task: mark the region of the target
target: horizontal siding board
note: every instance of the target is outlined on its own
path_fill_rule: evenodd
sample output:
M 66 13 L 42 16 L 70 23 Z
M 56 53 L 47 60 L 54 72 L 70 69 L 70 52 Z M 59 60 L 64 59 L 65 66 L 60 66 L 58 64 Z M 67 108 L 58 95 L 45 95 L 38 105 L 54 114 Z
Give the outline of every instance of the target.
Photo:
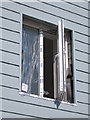
M 53 101 L 49 101 L 37 98 L 36 98 L 25 96 L 24 97 L 19 95 L 18 91 L 14 90 L 15 89 L 11 90 L 8 88 L 2 88 L 3 90 L 3 97 L 6 98 L 14 100 L 22 101 L 28 103 L 37 104 L 38 105 L 47 106 L 48 108 L 48 106 L 52 108 L 56 108 L 56 107 Z M 62 104 L 61 104 L 59 109 L 61 109 L 75 111 L 83 113 L 87 113 L 88 112 L 87 109 L 88 106 L 87 105 L 83 105 L 78 103 L 78 106 L 76 107 L 70 105 Z M 23 102 L 23 108 L 25 104 Z M 9 95 L 6 94 L 9 93 Z M 32 108 L 34 106 L 33 104 Z M 44 106 L 43 109 L 45 108 Z
M 16 9 L 18 12 L 18 8 L 17 7 L 19 7 L 20 11 L 24 14 L 38 18 L 45 21 L 50 22 L 57 25 L 57 23 L 60 18 L 58 17 L 56 17 L 52 15 L 48 14 L 48 12 L 46 13 L 40 11 L 30 8 L 27 7 L 22 5 L 17 4 L 17 3 L 10 2 L 8 3 L 12 5 L 12 7 L 10 5 L 9 7 L 11 7 L 10 10 L 13 6 L 16 6 Z M 88 32 L 88 28 L 80 25 L 78 24 L 76 24 L 72 22 L 65 20 L 65 27 L 70 28 L 68 29 L 72 29 L 81 33 L 83 33 L 87 35 L 89 34 L 87 34 Z M 8 6 L 8 4 L 5 3 L 5 7 L 7 5 Z M 4 4 L 3 5 L 4 7 Z
M 86 44 L 80 43 L 82 42 L 75 41 L 75 49 L 89 53 L 90 53 L 88 50 L 88 45 Z
M 32 8 L 27 8 L 23 6 L 22 5 L 22 13 L 26 14 L 30 16 L 30 15 L 33 16 L 34 16 L 42 20 L 56 24 L 57 24 L 57 23 L 60 18 L 53 16 L 45 13 L 44 12 L 42 16 L 42 12 L 37 11 L 33 9 L 31 10 L 31 14 L 30 12 L 28 13 L 27 9 L 31 9 Z M 66 20 L 64 20 L 65 26 L 65 27 L 70 29 L 73 30 L 77 31 L 81 33 L 83 33 L 87 35 L 89 34 L 87 34 L 88 32 L 88 28 L 85 27 L 74 23 Z M 25 10 L 24 12 L 23 10 L 24 8 Z M 35 13 L 35 11 L 36 11 L 36 12 Z M 49 19 L 50 18 L 52 19 Z
M 0 86 L 2 83 L 2 75 L 0 73 Z M 2 95 L 1 91 L 0 94 Z
M 7 75 L 19 76 L 19 68 L 16 66 L 11 65 L 2 63 L 2 73 L 9 74 Z
M 2 118 L 8 118 L 6 119 L 11 118 L 15 118 L 13 119 L 18 118 L 30 118 L 30 117 L 23 115 L 16 113 L 18 112 L 14 113 L 9 111 L 2 111 Z M 31 116 L 31 118 L 32 118 L 32 117 Z
M 0 27 L 5 28 L 19 32 L 20 32 L 20 24 L 16 22 L 12 21 L 11 21 L 7 19 L 0 18 L 0 19 L 2 22 L 1 24 L 0 22 Z
M 0 63 L 0 72 L 2 72 L 2 63 Z
M 69 118 L 75 117 L 79 118 L 83 117 L 81 118 L 85 118 L 87 116 L 85 115 L 80 115 L 82 114 L 78 115 L 80 114 L 71 113 L 63 111 L 56 110 L 50 109 L 48 109 L 44 107 L 43 108 L 30 105 L 25 104 L 23 107 L 23 103 L 20 103 L 6 100 L 2 100 L 4 104 L 3 105 L 3 110 L 15 112 L 28 115 L 29 116 L 37 117 L 44 118 L 54 118 L 52 117 L 59 118 L 67 118 L 69 115 Z
M 37 8 L 41 10 L 43 10 L 49 13 L 51 13 L 66 19 L 79 23 L 83 25 L 89 26 L 88 25 L 88 19 L 84 18 L 85 17 L 81 18 L 81 16 L 76 15 L 66 11 L 59 9 L 54 7 L 54 9 L 52 6 L 44 4 L 45 3 L 38 2 L 40 3 L 36 2 L 24 2 L 24 4 Z M 60 2 L 57 3 L 60 4 Z M 58 15 L 58 13 L 59 13 L 59 14 Z
M 74 36 L 76 40 L 78 40 L 82 42 L 84 42 L 88 44 L 88 36 L 85 36 L 81 34 L 79 34 L 75 32 L 74 31 Z
M 3 5 L 2 6 L 9 9 L 10 10 L 3 9 L 4 12 L 3 13 L 7 19 L 10 16 L 6 14 L 9 12 L 10 12 L 10 14 L 14 13 L 13 17 L 9 19 L 16 20 L 15 15 L 14 17 L 15 13 L 18 19 L 17 19 L 20 23 L 20 14 L 16 13 L 17 12 L 12 12 L 12 10 L 32 16 L 40 19 L 46 21 L 53 23 L 57 25 L 57 21 L 61 18 L 48 14 L 48 12 L 50 12 L 61 17 L 65 15 L 66 19 L 68 17 L 69 20 L 66 20 L 65 21 L 65 27 L 69 28 L 75 31 L 77 31 L 81 33 L 82 33 L 86 34 L 84 35 L 74 32 L 75 34 L 75 39 L 79 39 L 81 41 L 85 41 L 83 42 L 88 43 L 88 28 L 78 24 L 68 21 L 73 18 L 73 20 L 78 22 L 81 24 L 88 25 L 87 19 L 85 18 L 82 19 L 81 17 L 74 14 L 72 14 L 73 17 L 67 15 L 71 15 L 71 13 L 65 14 L 68 13 L 59 9 L 53 9 L 53 7 L 48 7 L 47 5 L 41 6 L 39 6 L 44 4 L 39 3 L 37 6 L 37 3 L 30 3 L 30 5 L 39 9 L 45 10 L 45 11 L 48 10 L 47 13 L 42 12 L 39 11 L 32 8 L 30 8 L 11 2 L 6 2 L 8 3 L 3 3 Z M 54 108 L 55 108 L 55 105 L 51 101 L 41 100 L 37 98 L 27 97 L 21 97 L 18 92 L 18 90 L 2 87 L 3 93 L 3 97 L 8 98 L 6 99 L 18 100 L 18 102 L 7 100 L 2 99 L 3 103 L 3 110 L 20 113 L 28 115 L 33 115 L 43 117 L 65 117 L 66 114 L 66 116 L 75 117 L 81 117 L 81 115 L 69 112 L 59 111 L 52 109 L 50 109 L 43 107 L 33 105 L 25 104 L 30 102 L 32 102 L 31 103 L 50 106 Z M 0 67 L 1 66 L 3 65 L 2 69 L 0 72 L 3 73 L 19 77 L 19 67 L 12 65 L 10 65 L 8 64 L 9 62 L 14 64 L 19 65 L 19 55 L 16 55 L 8 53 L 3 52 L 2 59 L 2 61 L 6 61 L 8 63 L 6 64 L 4 63 L 0 63 Z M 78 105 L 77 107 L 73 107 L 68 105 L 61 104 L 60 108 L 58 109 L 68 110 L 88 114 L 88 106 L 84 104 L 78 103 Z M 19 86 L 19 78 L 16 78 L 8 76 L 2 75 L 3 80 L 2 85 L 9 86 L 13 88 L 18 88 Z M 3 31 L 2 38 L 16 42 L 20 43 L 20 35 L 19 33 L 15 33 L 7 30 L 4 30 L 0 29 L 1 30 Z M 19 54 L 19 44 L 11 43 L 3 41 L 3 49 L 5 49 L 9 51 L 14 52 Z M 76 61 L 76 69 L 82 70 L 88 72 L 88 64 L 82 62 Z M 83 81 L 88 81 L 88 74 L 82 72 L 76 71 L 76 79 L 79 79 Z M 88 104 L 88 94 L 77 92 L 77 100 L 83 102 L 87 102 Z M 88 52 L 87 45 L 88 47 L 88 45 L 75 41 L 75 48 L 83 51 Z M 77 85 L 77 90 L 88 92 L 88 84 L 82 83 L 81 83 L 77 81 L 76 83 Z M 5 21 L 5 25 L 4 22 L 3 23 L 3 28 L 6 24 L 7 29 L 19 31 L 20 27 L 19 29 L 20 26 L 15 26 L 16 27 L 14 30 L 14 26 L 11 26 L 9 24 L 8 25 L 6 21 L 8 21 L 11 23 L 17 23 L 7 20 L 3 20 Z M 87 61 L 88 63 L 88 58 L 87 54 L 83 53 L 82 52 L 80 57 L 80 52 L 76 51 L 76 58 Z M 25 101 L 27 103 L 20 103 L 19 100 L 23 102 Z M 82 115 L 82 117 L 86 117 L 86 115 Z M 59 15 L 55 12 L 59 12 L 60 13 Z M 8 58 L 5 58 L 5 54 L 6 56 Z M 81 47 L 81 48 L 79 47 L 80 45 Z M 76 18 L 74 17 L 77 16 Z M 13 60 L 12 58 L 13 56 Z
M 2 10 L 0 10 L 0 16 L 2 16 Z M 2 23 L 1 19 L 0 21 L 0 25 Z
M 18 44 L 14 44 L 16 43 L 9 42 L 2 40 L 0 40 L 0 43 L 2 43 L 2 46 L 0 46 L 0 49 L 8 51 L 19 54 L 20 50 L 20 45 Z
M 12 77 L 0 74 L 1 79 L 2 77 L 2 81 L 1 85 L 6 86 L 13 88 L 19 89 L 19 85 L 20 83 L 19 78 Z M 76 89 L 80 91 L 84 91 L 84 92 L 88 93 L 88 87 L 90 87 L 90 84 L 87 84 L 82 82 L 76 81 Z
M 88 62 L 88 54 L 82 52 L 76 51 L 75 52 L 75 59 L 77 59 L 83 61 Z M 90 56 L 90 55 L 89 54 L 89 56 Z
M 21 64 L 20 63 L 20 60 L 19 55 L 12 54 L 7 52 L 0 51 L 0 56 L 2 53 L 2 59 L 0 59 L 0 61 L 5 61 L 3 62 L 11 63 L 17 65 Z
M 0 6 L 2 6 L 2 2 L 0 0 Z
M 67 3 L 66 2 L 61 0 L 60 3 L 59 2 L 49 2 L 51 5 L 54 5 L 54 6 L 60 7 L 60 8 L 64 8 L 66 10 L 74 13 L 73 13 L 84 16 L 88 18 L 89 16 L 88 16 L 88 11 L 84 9 L 81 8 Z M 43 0 L 43 1 L 47 2 L 47 0 Z M 59 4 L 58 4 L 59 3 Z
M 3 8 L 0 8 L 0 11 L 2 11 L 2 16 L 6 18 L 8 18 L 14 20 L 18 22 L 20 22 L 20 14 L 13 12 Z
M 27 8 L 23 6 L 22 5 L 22 14 L 23 12 L 27 14 L 32 16 L 36 16 L 36 17 L 45 21 L 47 21 L 52 23 L 57 24 L 57 23 L 60 18 L 56 17 L 54 17 L 51 15 L 45 13 L 44 12 L 42 16 L 42 12 L 37 11 L 33 9 L 30 11 L 32 11 L 30 15 L 27 10 L 28 8 Z M 80 32 L 85 34 L 88 35 L 87 32 L 88 34 L 88 28 L 85 27 L 74 23 L 66 20 L 64 20 L 65 26 L 67 28 Z M 24 8 L 26 10 L 24 11 L 23 10 Z M 29 8 L 29 9 L 30 9 L 31 8 Z M 36 11 L 36 12 L 35 13 L 35 11 Z M 49 19 L 50 18 L 52 19 Z
M 78 82 L 77 80 L 76 85 L 77 90 L 86 92 L 87 94 L 88 92 L 88 87 L 90 87 L 90 83 L 89 85 L 85 83 L 81 82 Z
M 88 10 L 88 3 L 84 1 L 85 2 L 80 1 L 76 2 L 76 0 L 72 0 L 74 1 L 72 3 L 71 0 L 63 0 L 65 1 L 72 4 L 73 5 L 78 6 L 76 7 L 81 7 L 83 9 Z
M 88 73 L 89 72 L 90 72 L 89 70 L 88 72 L 88 64 L 83 62 L 76 61 L 75 64 L 76 62 L 76 69 L 84 71 Z
M 0 49 L 2 49 L 2 41 L 0 41 Z
M 76 78 L 77 80 L 81 80 L 85 82 L 89 82 L 88 79 L 88 74 L 83 72 L 77 71 L 76 72 Z
M 2 83 L 0 85 L 7 86 L 12 88 L 16 88 L 19 89 L 19 83 L 20 85 L 19 78 L 12 77 L 1 74 L 0 73 L 0 77 L 2 77 Z
M 77 99 L 77 101 L 85 103 L 90 103 L 90 101 L 88 101 L 88 97 L 90 97 L 90 95 L 80 92 L 77 93 L 80 93 L 76 95 Z
M 20 34 L 6 30 L 2 29 L 0 29 L 0 32 L 2 32 L 1 38 L 12 41 L 20 43 Z
M 20 15 L 20 9 L 18 4 L 14 5 L 13 6 L 13 2 L 8 0 L 6 1 L 8 2 L 2 2 L 2 8 L 4 9 L 8 9 L 8 10 L 18 14 Z
M 73 4 L 79 5 L 84 8 L 87 9 L 88 9 L 88 2 L 78 2 L 80 3 L 76 2 Z
M 0 120 L 2 120 L 2 112 L 0 110 Z

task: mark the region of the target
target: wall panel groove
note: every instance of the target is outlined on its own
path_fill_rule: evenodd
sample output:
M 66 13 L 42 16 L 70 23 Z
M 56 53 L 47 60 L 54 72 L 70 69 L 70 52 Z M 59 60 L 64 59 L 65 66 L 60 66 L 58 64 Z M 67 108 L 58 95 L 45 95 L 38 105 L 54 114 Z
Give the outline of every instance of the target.
M 12 19 L 0 16 L 0 18 L 7 20 L 8 20 L 12 21 L 16 23 L 20 23 L 20 22 Z
M 56 17 L 61 18 L 68 21 L 72 22 L 85 27 L 88 28 L 89 28 L 88 25 L 85 25 L 71 20 L 60 16 L 47 11 L 42 9 L 40 9 L 37 7 L 38 8 L 34 7 L 33 7 L 27 4 L 15 1 L 16 0 L 9 0 L 12 1 L 18 4 L 26 7 L 31 8 L 38 11 L 51 15 Z M 87 23 L 88 23 L 88 22 L 87 21 Z
M 21 2 L 21 4 L 19 0 L 8 0 L 8 2 L 2 2 L 2 7 L 0 7 L 0 11 L 2 11 L 2 16 L 0 16 L 0 20 L 4 22 L 3 23 L 2 26 L 0 23 L 0 32 L 4 33 L 0 36 L 0 45 L 2 42 L 2 46 L 0 46 L 0 55 L 2 55 L 2 58 L 0 58 L 0 65 L 2 65 L 2 70 L 0 72 L 0 77 L 2 77 L 2 81 L 0 84 L 0 90 L 2 90 L 2 96 L 0 96 L 0 100 L 3 104 L 2 109 L 3 117 L 12 115 L 13 117 L 18 116 L 24 117 L 28 117 L 45 118 L 45 120 L 48 116 L 50 118 L 54 116 L 55 117 L 63 117 L 61 118 L 68 117 L 74 117 L 81 118 L 79 117 L 85 118 L 89 115 L 90 117 L 90 114 L 88 114 L 88 105 L 90 105 L 88 98 L 90 96 L 90 92 L 88 90 L 89 85 L 90 87 L 90 83 L 88 80 L 88 76 L 90 75 L 89 64 L 90 64 L 89 59 L 90 53 L 88 49 L 90 44 L 90 41 L 88 41 L 90 35 L 88 31 L 90 27 L 88 25 L 88 21 L 90 21 L 90 17 L 88 15 L 87 1 L 85 4 L 80 3 L 80 4 L 75 3 L 67 2 L 67 0 L 60 0 L 58 1 L 63 1 L 63 5 L 57 4 L 52 3 L 54 2 L 47 3 L 46 0 L 42 1 L 43 0 L 34 0 L 38 2 L 36 3 L 27 3 Z M 56 104 L 55 106 L 54 102 L 43 99 L 33 97 L 29 96 L 25 96 L 19 95 L 20 78 L 19 74 L 20 70 L 20 39 L 21 41 L 20 36 L 21 14 L 24 14 L 28 16 L 34 17 L 43 21 L 57 25 L 58 20 L 63 19 L 65 23 L 65 27 L 74 31 L 75 54 L 75 60 L 76 66 L 75 64 L 76 78 L 76 89 L 77 103 L 77 107 L 74 106 L 61 103 L 59 109 L 56 109 Z M 65 7 L 62 6 L 65 5 Z
M 71 13 L 80 16 L 80 17 L 83 17 L 89 19 L 89 16 L 86 15 L 87 16 L 84 15 L 79 13 L 80 10 L 78 10 L 78 13 L 72 9 L 70 11 L 69 6 L 67 10 L 66 5 L 68 5 L 68 4 L 65 4 L 66 2 L 63 1 L 60 1 L 61 6 L 58 4 L 59 2 L 56 1 L 56 2 L 52 2 L 52 1 L 51 2 L 48 2 L 45 0 L 43 2 L 42 0 L 36 0 L 48 5 L 52 6 L 52 7 L 55 7 L 55 8 L 61 9 L 63 10 Z M 75 6 L 73 6 L 74 8 Z M 71 8 L 71 5 L 70 8 Z M 64 5 L 63 4 L 64 4 Z M 63 6 L 62 5 L 63 5 Z
M 76 6 L 85 10 L 90 11 L 88 8 L 83 6 L 79 4 L 78 5 L 78 1 L 77 3 L 76 1 L 77 4 L 74 3 L 76 2 L 67 2 L 69 1 L 67 0 L 63 0 L 61 1 L 65 1 L 65 2 L 74 6 Z
M 0 99 L 4 99 L 3 100 L 6 104 L 6 101 L 9 105 L 9 102 L 11 106 L 14 102 L 15 103 L 20 106 L 22 105 L 20 104 L 25 104 L 25 108 L 28 104 L 29 106 L 27 107 L 32 107 L 30 106 L 34 107 L 38 107 L 40 110 L 43 106 L 43 110 L 44 108 L 47 112 L 48 109 L 51 109 L 53 113 L 54 110 L 56 114 L 56 110 L 57 111 L 60 113 L 62 111 L 66 112 L 64 113 L 69 112 L 83 115 L 89 115 L 85 113 L 82 113 L 74 111 L 64 109 L 60 108 L 59 109 L 52 107 L 51 107 L 44 105 L 39 105 L 34 103 L 30 103 L 29 101 L 29 103 L 20 101 L 18 100 L 14 100 L 6 98 L 1 98 Z M 5 108 L 5 107 L 6 106 L 2 107 Z M 15 109 L 13 108 L 12 108 L 13 110 Z M 7 108 L 6 110 L 8 110 Z M 46 114 L 45 116 L 47 116 Z M 9 109 L 10 111 L 10 108 Z M 16 112 L 16 111 L 15 110 L 15 112 Z M 25 113 L 26 113 L 26 112 L 25 111 Z M 28 111 L 28 113 L 29 113 L 29 112 Z
M 43 11 L 40 12 L 40 11 L 37 10 L 37 8 L 34 9 L 34 8 L 31 7 L 31 8 L 28 6 L 28 7 L 26 5 L 23 4 L 22 6 L 20 3 L 17 4 L 16 2 L 10 2 L 10 3 L 8 2 L 10 4 L 12 5 L 15 4 L 15 6 L 20 6 L 21 10 L 24 9 L 27 7 L 28 10 L 30 9 L 31 11 L 34 12 L 34 11 L 32 11 L 32 10 L 35 10 L 37 13 L 39 17 L 39 14 L 42 14 L 42 13 L 44 14 Z M 76 24 L 74 26 L 75 29 L 77 29 L 78 28 L 78 30 L 81 30 L 77 32 L 83 31 L 81 33 L 87 33 L 88 32 L 88 28 L 86 28 L 82 26 L 77 24 L 77 25 Z M 71 24 L 72 23 L 72 25 L 70 25 L 70 27 L 73 26 L 74 23 L 73 22 L 69 22 L 69 21 L 65 20 L 66 21 L 66 24 Z M 54 16 L 50 15 L 50 16 L 52 16 L 51 20 L 53 18 L 53 19 L 57 19 Z M 49 18 L 49 15 L 48 12 L 47 13 L 45 13 L 45 16 L 47 16 L 48 15 Z M 4 3 L 3 6 L 6 6 Z M 42 15 L 41 16 L 42 17 Z M 31 9 L 32 9 L 32 10 Z M 24 11 L 25 12 L 25 11 Z M 51 14 L 52 14 L 52 13 Z M 34 14 L 33 14 L 34 15 Z M 46 18 L 47 19 L 47 18 Z M 76 27 L 75 27 L 76 26 Z M 81 27 L 82 27 L 82 28 Z M 81 29 L 80 28 L 81 28 Z M 83 32 L 84 31 L 84 32 Z M 87 35 L 88 35 L 88 34 Z

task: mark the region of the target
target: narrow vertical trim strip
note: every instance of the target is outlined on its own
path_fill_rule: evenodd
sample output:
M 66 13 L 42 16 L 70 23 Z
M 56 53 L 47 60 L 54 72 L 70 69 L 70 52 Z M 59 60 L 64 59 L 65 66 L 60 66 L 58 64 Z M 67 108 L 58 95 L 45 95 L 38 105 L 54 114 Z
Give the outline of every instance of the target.
M 22 67 L 21 69 L 22 64 L 21 66 L 22 62 L 21 64 L 22 60 L 22 27 L 23 17 L 22 19 L 23 16 L 21 12 L 20 26 L 20 70 L 19 83 L 19 91 L 21 91 L 21 71 Z
M 42 84 L 44 84 L 43 71 L 43 32 L 44 31 L 40 30 L 40 96 L 43 97 L 44 91 L 44 85 Z

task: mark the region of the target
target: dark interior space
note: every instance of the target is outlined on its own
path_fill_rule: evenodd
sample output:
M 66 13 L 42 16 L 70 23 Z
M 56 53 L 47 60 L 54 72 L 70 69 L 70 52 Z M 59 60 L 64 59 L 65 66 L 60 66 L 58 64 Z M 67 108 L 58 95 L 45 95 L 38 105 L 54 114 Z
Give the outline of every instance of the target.
M 44 97 L 53 98 L 54 98 L 54 81 L 53 78 L 54 80 L 53 73 L 53 40 L 52 40 L 45 38 L 44 39 Z

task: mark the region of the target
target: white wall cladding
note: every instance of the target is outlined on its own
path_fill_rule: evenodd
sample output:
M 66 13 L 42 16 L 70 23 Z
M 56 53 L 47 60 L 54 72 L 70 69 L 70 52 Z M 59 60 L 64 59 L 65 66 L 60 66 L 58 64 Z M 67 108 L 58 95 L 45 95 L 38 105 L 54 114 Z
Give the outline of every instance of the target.
M 90 87 L 90 81 L 88 81 L 88 76 L 90 73 L 90 69 L 88 69 L 88 65 L 90 65 L 89 57 L 90 53 L 88 49 L 90 42 L 88 41 L 88 37 L 90 37 L 90 34 L 88 34 L 88 20 L 90 23 L 90 19 L 88 15 L 88 2 L 83 0 L 82 2 L 72 2 L 65 0 L 58 0 L 58 2 L 51 2 L 53 1 L 48 2 L 45 0 L 34 0 L 34 2 L 21 2 L 18 0 L 7 0 L 7 2 L 2 2 L 2 6 L 0 1 L 0 12 L 2 15 L 0 14 L 0 67 L 3 66 L 0 70 L 0 75 L 2 79 L 2 82 L 0 82 L 0 90 L 2 90 L 2 94 L 0 94 L 0 100 L 2 103 L 2 109 L 0 107 L 0 115 L 2 110 L 2 116 L 4 118 L 14 117 L 12 118 L 18 117 L 16 118 L 23 117 L 21 118 L 28 117 L 26 118 L 31 117 L 49 118 L 47 117 L 54 118 L 59 118 L 59 117 L 63 118 L 65 117 L 70 118 L 74 117 L 75 118 L 87 118 L 88 114 L 88 103 L 90 103 L 90 101 L 88 101 L 88 96 L 90 96 L 90 94 L 88 91 L 88 87 Z M 77 103 L 77 107 L 71 105 L 63 104 L 60 105 L 59 109 L 56 109 L 54 102 L 32 97 L 24 96 L 20 96 L 18 92 L 19 90 L 19 70 L 20 62 L 19 64 L 20 58 L 20 35 L 21 13 L 52 23 L 56 24 L 57 26 L 57 21 L 62 18 L 64 19 L 65 23 L 65 27 L 70 29 L 74 31 L 75 54 L 75 61 L 76 67 L 75 65 L 76 75 L 76 89 Z

